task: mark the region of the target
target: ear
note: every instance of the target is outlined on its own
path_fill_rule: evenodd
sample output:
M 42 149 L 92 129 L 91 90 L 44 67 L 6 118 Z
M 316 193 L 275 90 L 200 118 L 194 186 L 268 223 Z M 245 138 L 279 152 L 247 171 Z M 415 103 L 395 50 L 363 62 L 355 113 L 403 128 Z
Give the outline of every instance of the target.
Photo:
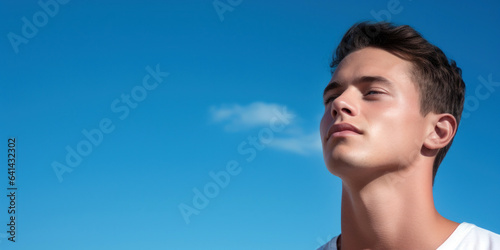
M 455 118 L 450 114 L 445 113 L 443 114 L 432 114 L 429 120 L 430 124 L 430 131 L 424 141 L 424 146 L 429 149 L 434 150 L 443 148 L 451 142 L 456 132 L 457 128 L 457 123 Z

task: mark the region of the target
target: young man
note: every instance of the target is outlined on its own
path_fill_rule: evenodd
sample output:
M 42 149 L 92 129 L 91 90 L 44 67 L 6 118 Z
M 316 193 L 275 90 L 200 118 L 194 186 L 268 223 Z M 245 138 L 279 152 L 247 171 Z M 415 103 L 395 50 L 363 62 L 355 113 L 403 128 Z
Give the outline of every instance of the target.
M 457 130 L 463 107 L 465 87 L 460 70 L 453 61 L 449 61 L 442 51 L 428 42 L 417 32 L 409 26 L 397 26 L 387 23 L 359 23 L 349 29 L 336 50 L 331 65 L 333 76 L 324 91 L 325 112 L 320 125 L 320 129 L 325 163 L 329 171 L 342 179 L 341 234 L 318 249 L 500 249 L 500 236 L 471 224 L 453 222 L 443 217 L 436 211 L 433 201 L 432 186 L 437 169 L 450 146 Z

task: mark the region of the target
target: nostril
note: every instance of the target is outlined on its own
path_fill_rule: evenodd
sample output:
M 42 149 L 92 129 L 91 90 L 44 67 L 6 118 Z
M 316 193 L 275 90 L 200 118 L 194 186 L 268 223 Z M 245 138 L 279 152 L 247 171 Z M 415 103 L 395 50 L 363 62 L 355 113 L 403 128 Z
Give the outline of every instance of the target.
M 349 114 L 353 114 L 352 113 L 349 109 L 345 108 L 343 108 L 342 111 Z

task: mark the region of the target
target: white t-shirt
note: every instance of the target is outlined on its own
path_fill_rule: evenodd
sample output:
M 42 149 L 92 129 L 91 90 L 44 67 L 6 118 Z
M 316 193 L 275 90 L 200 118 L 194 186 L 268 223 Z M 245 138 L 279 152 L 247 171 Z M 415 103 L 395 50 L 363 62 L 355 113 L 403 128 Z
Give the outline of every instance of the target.
M 493 250 L 500 249 L 500 235 L 465 222 L 460 224 L 450 236 L 437 250 L 467 250 L 471 249 L 478 250 Z M 316 250 L 337 250 L 337 243 L 338 236 L 336 236 L 327 243 Z

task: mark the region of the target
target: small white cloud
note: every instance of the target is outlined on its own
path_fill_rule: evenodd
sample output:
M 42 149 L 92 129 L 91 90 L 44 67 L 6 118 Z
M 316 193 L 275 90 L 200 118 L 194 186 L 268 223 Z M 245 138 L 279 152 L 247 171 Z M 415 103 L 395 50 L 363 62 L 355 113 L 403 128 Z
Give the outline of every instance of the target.
M 276 116 L 276 111 L 280 111 L 287 108 L 285 106 L 276 104 L 260 102 L 255 102 L 245 106 L 237 104 L 227 105 L 223 105 L 219 107 L 214 106 L 210 107 L 210 113 L 212 121 L 217 122 L 225 123 L 226 130 L 231 131 L 239 131 L 261 126 L 268 126 L 272 118 Z
M 243 105 L 235 104 L 229 105 L 211 106 L 209 110 L 211 119 L 213 122 L 225 124 L 226 131 L 231 132 L 247 130 L 256 127 L 265 128 L 270 126 L 270 121 L 277 116 L 277 112 L 285 111 L 287 119 L 290 119 L 290 123 L 288 123 L 283 131 L 277 132 L 273 135 L 273 140 L 268 144 L 270 148 L 281 150 L 297 154 L 306 155 L 315 152 L 321 152 L 322 148 L 320 137 L 318 132 L 307 134 L 303 132 L 304 130 L 295 122 L 300 119 L 284 105 L 260 102 L 254 102 L 247 105 Z
M 280 138 L 275 138 L 268 146 L 282 150 L 300 154 L 306 155 L 312 152 L 320 152 L 322 149 L 321 141 L 320 138 L 319 133 L 303 134 L 299 134 L 291 135 L 294 137 Z

